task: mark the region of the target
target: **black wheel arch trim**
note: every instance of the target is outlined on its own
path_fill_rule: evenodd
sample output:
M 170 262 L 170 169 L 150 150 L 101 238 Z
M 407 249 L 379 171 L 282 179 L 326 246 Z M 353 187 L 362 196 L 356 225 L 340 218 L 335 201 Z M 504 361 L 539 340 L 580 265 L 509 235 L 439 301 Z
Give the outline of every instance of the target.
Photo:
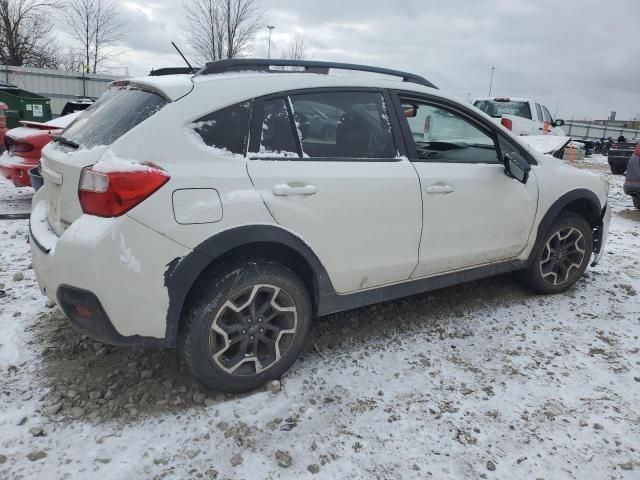
M 316 292 L 310 292 L 316 306 L 316 314 L 321 314 L 318 306 L 324 303 L 323 298 L 335 293 L 333 286 L 325 269 L 315 253 L 302 239 L 284 228 L 273 225 L 247 225 L 223 231 L 207 239 L 194 248 L 192 252 L 183 257 L 177 257 L 168 264 L 164 276 L 164 284 L 168 291 L 169 301 L 166 323 L 166 334 L 165 339 L 168 347 L 176 346 L 181 314 L 189 292 L 200 274 L 222 255 L 242 246 L 257 243 L 268 243 L 277 244 L 292 249 L 305 260 L 313 272 Z
M 577 200 L 586 200 L 591 209 L 592 219 L 587 219 L 590 223 L 597 219 L 602 220 L 604 213 L 604 206 L 602 206 L 597 196 L 590 190 L 581 188 L 572 190 L 564 194 L 554 202 L 544 215 L 537 229 L 536 236 L 535 246 L 530 255 L 529 260 L 533 259 L 542 239 L 554 221 L 558 216 L 568 205 Z

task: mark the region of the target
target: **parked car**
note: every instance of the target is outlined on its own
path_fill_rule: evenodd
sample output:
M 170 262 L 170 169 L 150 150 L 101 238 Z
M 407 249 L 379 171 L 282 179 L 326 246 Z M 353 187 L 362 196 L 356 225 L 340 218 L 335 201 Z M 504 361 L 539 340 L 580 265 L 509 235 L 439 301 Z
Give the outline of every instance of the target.
M 597 263 L 603 253 L 609 225 L 608 183 L 599 176 L 575 168 L 558 159 L 537 153 L 480 111 L 438 90 L 431 82 L 413 74 L 356 65 L 280 60 L 233 59 L 210 63 L 195 76 L 149 77 L 114 82 L 97 102 L 42 151 L 43 188 L 34 195 L 30 239 L 34 270 L 42 292 L 58 304 L 78 331 L 110 344 L 177 346 L 192 373 L 210 387 L 227 391 L 247 391 L 286 372 L 303 349 L 313 318 L 505 272 L 519 271 L 536 293 L 559 293 L 573 286 L 591 262 Z M 295 123 L 298 106 L 311 102 L 337 110 L 335 139 L 304 135 Z M 331 75 L 331 69 L 354 70 L 388 75 Z M 274 71 L 271 66 L 296 67 L 295 71 Z M 433 126 L 424 131 L 427 117 Z
M 612 173 L 618 175 L 623 175 L 627 169 L 628 162 L 636 147 L 636 142 L 617 142 L 612 144 L 608 152 L 608 161 Z
M 78 112 L 43 123 L 31 121 L 21 121 L 22 126 L 7 131 L 4 138 L 6 151 L 0 158 L 0 175 L 10 180 L 18 187 L 31 186 L 31 180 L 29 174 L 29 170 L 39 165 L 42 148 L 51 141 L 52 136 L 59 133 L 77 117 Z
M 623 188 L 624 192 L 632 197 L 633 205 L 640 210 L 640 142 L 637 143 L 633 152 L 628 162 L 628 169 L 627 167 L 625 182 Z
M 493 118 L 495 123 L 501 124 L 516 135 L 544 135 L 548 134 L 552 135 L 565 136 L 566 134 L 560 127 L 564 125 L 564 121 L 560 119 L 553 119 L 547 107 L 533 100 L 524 98 L 494 97 L 487 97 L 475 99 L 473 105 Z
M 94 100 L 87 98 L 79 98 L 67 102 L 64 106 L 61 112 L 60 117 L 79 112 L 83 111 L 90 107 L 94 102 Z

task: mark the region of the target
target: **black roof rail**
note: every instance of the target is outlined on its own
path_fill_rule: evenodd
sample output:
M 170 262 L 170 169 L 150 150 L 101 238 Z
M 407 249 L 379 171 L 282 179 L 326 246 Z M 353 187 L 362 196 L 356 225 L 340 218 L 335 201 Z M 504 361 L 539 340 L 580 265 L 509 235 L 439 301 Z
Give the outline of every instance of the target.
M 418 84 L 437 89 L 435 85 L 423 77 L 411 73 L 395 70 L 377 67 L 355 64 L 321 61 L 299 60 L 265 59 L 241 58 L 239 59 L 225 59 L 207 63 L 197 74 L 202 75 L 214 74 L 231 72 L 254 71 L 280 73 L 296 73 L 300 71 L 296 70 L 273 70 L 269 67 L 296 67 L 302 69 L 307 73 L 326 74 L 332 69 L 359 71 L 399 77 L 404 81 Z
M 197 72 L 200 68 L 195 67 L 191 68 L 187 67 L 163 67 L 165 68 L 152 69 L 148 76 L 160 76 L 180 74 L 193 74 Z

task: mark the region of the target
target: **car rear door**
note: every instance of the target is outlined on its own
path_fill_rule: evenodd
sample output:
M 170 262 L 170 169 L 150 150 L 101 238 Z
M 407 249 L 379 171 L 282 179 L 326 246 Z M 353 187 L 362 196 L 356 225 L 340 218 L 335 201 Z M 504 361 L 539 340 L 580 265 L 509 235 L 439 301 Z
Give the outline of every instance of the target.
M 495 127 L 471 111 L 451 102 L 433 97 L 410 93 L 399 93 L 394 99 L 399 119 L 409 146 L 409 155 L 420 177 L 423 195 L 423 226 L 418 267 L 412 276 L 417 278 L 504 261 L 514 258 L 526 247 L 532 228 L 537 208 L 538 190 L 534 172 L 525 185 L 505 175 L 501 152 L 517 151 L 523 155 L 522 149 L 496 131 Z
M 346 293 L 409 279 L 417 264 L 422 220 L 421 192 L 416 171 L 404 154 L 404 146 L 398 131 L 397 118 L 388 115 L 388 93 L 373 89 L 316 89 L 258 99 L 254 102 L 248 168 L 251 179 L 276 222 L 302 238 L 315 252 L 325 267 L 337 292 Z M 308 112 L 323 112 L 319 116 Z

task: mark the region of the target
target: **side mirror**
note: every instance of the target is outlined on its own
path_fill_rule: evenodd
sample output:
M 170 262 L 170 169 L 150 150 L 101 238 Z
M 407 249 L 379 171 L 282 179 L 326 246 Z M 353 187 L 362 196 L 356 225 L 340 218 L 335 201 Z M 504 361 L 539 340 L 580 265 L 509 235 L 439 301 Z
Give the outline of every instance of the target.
M 560 127 L 565 125 L 565 124 L 564 120 L 560 119 L 557 119 L 553 122 L 553 126 L 556 127 Z
M 531 168 L 531 165 L 522 156 L 515 152 L 512 152 L 504 155 L 504 166 L 506 175 L 515 179 L 526 185 Z
M 415 118 L 417 115 L 418 106 L 416 105 L 410 105 L 406 106 L 403 106 L 404 111 L 403 112 L 405 117 L 408 118 Z

